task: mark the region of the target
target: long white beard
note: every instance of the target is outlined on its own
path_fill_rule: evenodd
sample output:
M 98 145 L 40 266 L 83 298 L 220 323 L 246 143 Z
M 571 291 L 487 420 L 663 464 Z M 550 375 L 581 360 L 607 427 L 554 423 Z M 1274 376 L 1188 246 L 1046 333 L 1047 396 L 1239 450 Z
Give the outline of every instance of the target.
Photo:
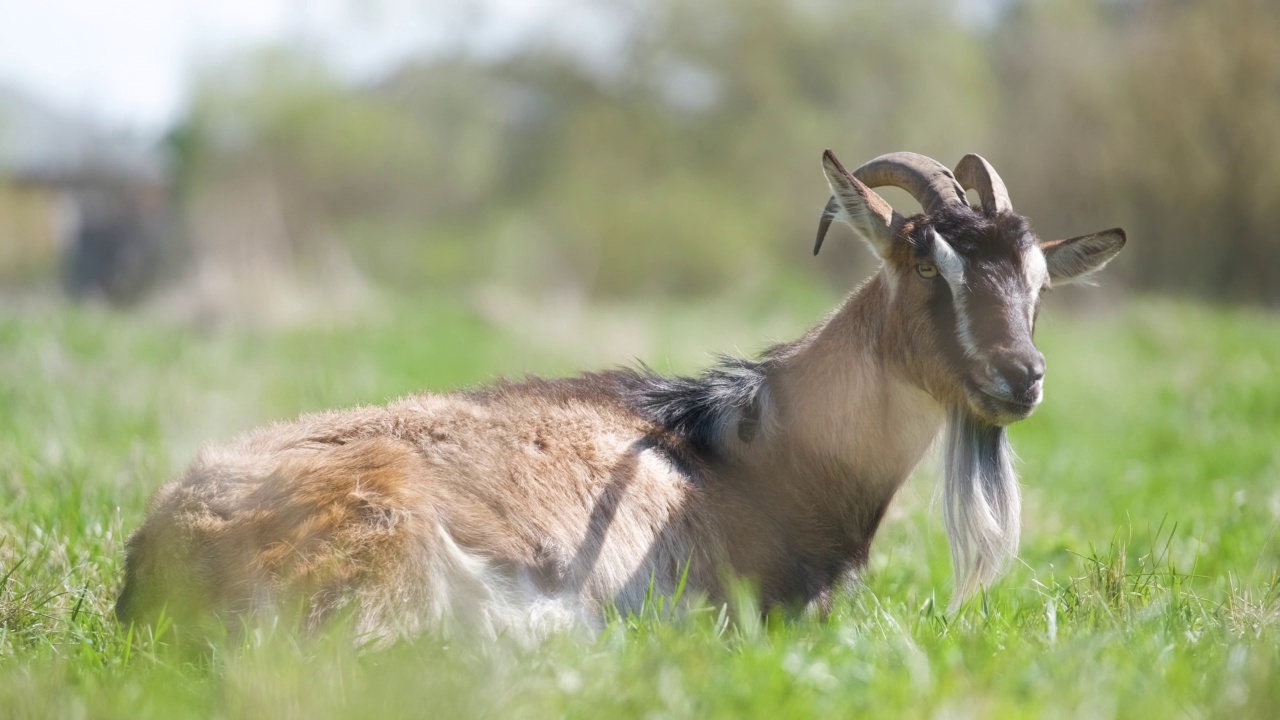
M 1006 428 L 979 422 L 965 408 L 953 408 L 949 414 L 944 453 L 944 521 L 949 540 L 955 576 L 955 591 L 950 604 L 953 611 L 982 587 L 991 583 L 1001 575 L 1017 552 L 1019 542 L 1021 505 L 1020 487 L 1012 465 L 1012 453 L 1007 440 Z

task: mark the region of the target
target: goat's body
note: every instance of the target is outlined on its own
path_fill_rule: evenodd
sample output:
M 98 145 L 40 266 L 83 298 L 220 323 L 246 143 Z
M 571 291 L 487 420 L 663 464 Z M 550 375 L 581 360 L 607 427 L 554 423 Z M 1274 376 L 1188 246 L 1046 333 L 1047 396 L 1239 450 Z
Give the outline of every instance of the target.
M 877 273 L 821 325 L 795 342 L 774 347 L 759 361 L 727 361 L 696 378 L 665 378 L 646 372 L 619 371 L 554 381 L 534 380 L 445 396 L 415 395 L 387 406 L 306 416 L 202 453 L 184 477 L 160 490 L 145 524 L 129 541 L 125 586 L 116 608 L 121 618 L 153 619 L 163 610 L 191 625 L 196 618 L 221 617 L 233 626 L 256 614 L 297 610 L 307 626 L 347 614 L 362 639 L 386 639 L 438 626 L 535 636 L 557 627 L 599 624 L 604 608 L 638 609 L 650 591 L 670 597 L 684 580 L 687 592 L 722 601 L 726 580 L 738 576 L 756 583 L 762 605 L 825 609 L 833 591 L 867 562 L 870 543 L 891 500 L 949 417 L 944 452 L 944 515 L 957 575 L 953 607 L 998 576 L 1018 547 L 1021 505 L 1004 426 L 1030 415 L 1041 401 L 1045 363 L 1032 338 L 1041 292 L 1053 282 L 1071 282 L 1103 267 L 1126 242 L 1121 229 L 1041 243 L 1012 207 L 1003 183 L 983 158 L 969 154 L 953 173 L 933 159 L 910 153 L 885 154 L 849 174 L 828 150 L 822 164 L 833 195 L 820 219 L 815 252 L 836 217 L 854 227 L 883 263 Z M 910 191 L 927 212 L 905 219 L 870 188 L 892 184 Z M 979 191 L 981 209 L 968 206 L 966 188 Z
M 181 617 L 218 613 L 228 620 L 297 607 L 309 625 L 336 613 L 349 614 L 360 637 L 385 638 L 449 624 L 526 635 L 571 625 L 597 625 L 606 606 L 637 610 L 650 591 L 671 596 L 684 579 L 688 593 L 721 600 L 724 580 L 734 575 L 757 582 L 764 605 L 824 607 L 832 590 L 866 562 L 869 544 L 889 500 L 922 455 L 941 421 L 941 408 L 924 393 L 895 381 L 873 363 L 862 367 L 826 343 L 848 343 L 859 312 L 852 301 L 833 321 L 841 331 L 816 333 L 773 354 L 835 358 L 840 363 L 788 362 L 786 372 L 764 363 L 733 363 L 694 380 L 627 371 L 506 384 L 467 393 L 411 396 L 386 406 L 309 415 L 247 434 L 227 446 L 203 450 L 186 474 L 157 493 L 148 521 L 131 541 L 126 586 L 118 607 L 122 617 L 154 617 L 161 607 Z M 808 408 L 804 394 L 819 386 L 846 396 L 830 416 L 788 413 L 786 407 Z

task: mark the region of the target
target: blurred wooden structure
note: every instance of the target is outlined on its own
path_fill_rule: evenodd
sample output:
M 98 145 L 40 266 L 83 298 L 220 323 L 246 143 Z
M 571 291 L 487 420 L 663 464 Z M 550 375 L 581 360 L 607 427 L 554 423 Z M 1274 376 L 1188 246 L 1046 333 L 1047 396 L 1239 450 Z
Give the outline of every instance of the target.
M 98 297 L 114 303 L 126 303 L 138 298 L 154 281 L 164 248 L 168 209 L 168 188 L 163 160 L 153 145 L 52 111 L 26 96 L 0 87 L 0 285 L 34 285 L 58 279 L 74 298 Z

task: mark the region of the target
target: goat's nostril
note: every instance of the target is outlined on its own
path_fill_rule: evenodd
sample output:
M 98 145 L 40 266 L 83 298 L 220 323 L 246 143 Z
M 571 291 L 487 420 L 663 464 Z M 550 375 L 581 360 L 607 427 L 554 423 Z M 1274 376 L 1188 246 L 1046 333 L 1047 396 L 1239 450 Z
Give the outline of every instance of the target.
M 1029 364 L 1027 370 L 1027 378 L 1030 385 L 1043 379 L 1045 375 L 1046 365 L 1044 357 L 1042 353 L 1037 352 Z
M 1000 362 L 994 363 L 988 370 L 988 375 L 995 382 L 1003 381 L 1009 393 L 1016 397 L 1021 397 L 1036 393 L 1037 384 L 1044 378 L 1046 365 L 1043 355 L 1036 351 L 1033 356 L 1009 357 Z

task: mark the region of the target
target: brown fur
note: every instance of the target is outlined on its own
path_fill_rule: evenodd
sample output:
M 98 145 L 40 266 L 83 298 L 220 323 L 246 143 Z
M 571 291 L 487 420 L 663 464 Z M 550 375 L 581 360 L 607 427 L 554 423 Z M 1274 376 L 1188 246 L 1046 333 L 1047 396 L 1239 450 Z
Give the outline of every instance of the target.
M 297 609 L 309 627 L 345 609 L 362 636 L 390 637 L 444 624 L 485 604 L 519 603 L 520 592 L 567 600 L 571 616 L 591 622 L 608 603 L 636 610 L 650 587 L 672 594 L 687 564 L 690 592 L 720 599 L 726 572 L 759 582 L 765 604 L 824 604 L 832 589 L 866 561 L 871 538 L 890 499 L 936 434 L 942 413 L 934 400 L 904 381 L 895 363 L 864 360 L 898 329 L 882 279 L 875 279 L 820 328 L 780 351 L 785 357 L 769 388 L 773 399 L 758 421 L 762 432 L 750 444 L 727 432 L 725 456 L 715 461 L 694 454 L 667 430 L 635 414 L 608 386 L 607 375 L 559 381 L 536 380 L 452 396 L 416 395 L 383 407 L 314 414 L 246 434 L 225 447 L 204 449 L 183 477 L 158 491 L 146 522 L 129 542 L 125 589 L 117 606 L 122 619 L 153 619 L 161 608 L 185 621 L 213 616 L 230 623 L 265 612 Z M 494 615 L 469 619 L 498 632 L 519 623 Z M 476 566 L 458 569 L 455 549 Z

